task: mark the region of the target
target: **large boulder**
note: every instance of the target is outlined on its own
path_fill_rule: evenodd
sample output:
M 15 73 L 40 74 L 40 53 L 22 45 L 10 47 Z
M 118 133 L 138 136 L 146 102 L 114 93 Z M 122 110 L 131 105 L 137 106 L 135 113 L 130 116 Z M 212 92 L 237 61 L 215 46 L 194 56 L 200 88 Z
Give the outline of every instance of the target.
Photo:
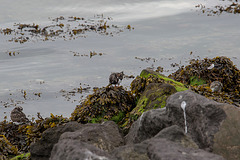
M 132 144 L 125 145 L 115 149 L 112 154 L 116 159 L 121 160 L 133 160 L 137 159 L 144 160 L 172 160 L 176 159 L 181 160 L 187 160 L 191 159 L 196 160 L 224 160 L 224 158 L 218 155 L 199 149 L 195 142 L 191 138 L 191 137 L 185 134 L 183 129 L 178 126 L 174 125 L 173 126 L 165 128 L 152 138 L 146 140 L 140 143 Z
M 148 142 L 148 153 L 149 159 L 154 160 L 178 160 L 224 160 L 224 158 L 218 155 L 199 149 L 195 149 L 186 147 L 183 147 L 182 145 L 169 141 L 165 139 L 155 139 Z
M 94 146 L 80 141 L 76 139 L 70 140 L 72 139 L 64 139 L 62 140 L 54 146 L 50 159 L 51 160 L 75 160 L 73 159 L 80 160 L 110 160 L 112 159 L 110 155 L 106 152 Z
M 123 138 L 119 131 L 119 129 L 117 125 L 112 121 L 107 121 L 101 124 L 90 124 L 90 123 L 85 125 L 80 129 L 74 132 L 66 132 L 62 134 L 60 138 L 58 143 L 61 143 L 61 141 L 70 140 L 76 140 L 90 144 L 100 149 L 108 152 L 114 149 L 115 148 L 120 146 L 124 144 Z
M 41 139 L 35 143 L 32 143 L 30 147 L 31 157 L 32 160 L 48 160 L 51 154 L 52 149 L 54 145 L 55 144 L 57 143 L 62 133 L 67 132 L 72 132 L 77 130 L 85 126 L 76 122 L 70 122 L 63 125 L 61 125 L 57 127 L 47 129 L 43 134 Z
M 141 117 L 135 122 L 133 124 L 128 135 L 124 138 L 128 144 L 140 143 L 158 134 L 162 130 L 166 127 L 176 125 L 182 128 L 192 139 L 198 146 L 201 149 L 207 150 L 223 156 L 227 159 L 240 159 L 239 146 L 240 148 L 240 138 L 237 133 L 240 133 L 240 123 L 239 119 L 240 115 L 240 109 L 227 104 L 218 103 L 212 100 L 210 100 L 202 96 L 191 91 L 187 90 L 188 91 L 178 92 L 170 96 L 167 100 L 166 109 L 157 109 L 148 111 L 143 113 Z M 183 107 L 185 107 L 185 112 L 186 122 L 185 124 L 184 112 Z
M 227 116 L 227 118 L 222 122 L 219 130 L 214 136 L 213 152 L 221 155 L 227 159 L 235 160 L 239 160 L 240 158 L 240 135 L 239 137 L 240 129 L 240 108 L 234 107 L 230 105 L 226 104 L 220 105 L 220 107 L 221 108 L 222 108 L 226 114 Z

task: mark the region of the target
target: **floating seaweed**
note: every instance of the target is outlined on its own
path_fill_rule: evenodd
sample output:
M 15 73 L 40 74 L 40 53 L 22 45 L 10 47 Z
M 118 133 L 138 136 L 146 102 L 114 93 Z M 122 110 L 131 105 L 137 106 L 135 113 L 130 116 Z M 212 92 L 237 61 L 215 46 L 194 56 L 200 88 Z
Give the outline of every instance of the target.
M 200 11 L 205 14 L 206 12 L 207 16 L 221 15 L 219 14 L 226 13 L 239 14 L 240 12 L 240 5 L 238 1 L 239 0 L 227 0 L 233 3 L 229 3 L 226 5 L 217 5 L 213 7 L 215 8 L 206 8 L 206 6 L 202 4 L 199 4 L 194 7 L 199 8 L 200 8 Z
M 53 19 L 49 18 L 52 22 L 50 25 L 45 25 L 43 26 L 39 24 L 34 24 L 36 23 L 31 24 L 15 23 L 13 28 L 0 28 L 0 33 L 6 35 L 12 35 L 12 38 L 8 41 L 10 42 L 23 43 L 35 40 L 47 41 L 50 40 L 54 41 L 57 38 L 67 40 L 73 40 L 81 37 L 86 38 L 88 32 L 93 32 L 101 35 L 112 36 L 118 34 L 124 30 L 130 30 L 134 29 L 131 25 L 123 26 L 119 26 L 109 23 L 113 18 L 106 18 L 102 16 L 97 16 L 92 19 L 87 19 L 79 17 L 66 17 L 61 16 Z

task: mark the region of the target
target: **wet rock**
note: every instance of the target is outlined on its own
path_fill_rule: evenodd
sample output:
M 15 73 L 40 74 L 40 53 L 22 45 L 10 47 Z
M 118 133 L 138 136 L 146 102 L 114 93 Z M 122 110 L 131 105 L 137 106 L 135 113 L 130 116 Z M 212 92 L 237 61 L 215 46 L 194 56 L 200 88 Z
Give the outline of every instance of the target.
M 112 121 L 108 121 L 101 124 L 87 124 L 83 126 L 82 127 L 82 128 L 74 132 L 66 132 L 62 134 L 59 140 L 59 143 L 64 140 L 75 140 L 87 143 L 92 145 L 100 149 L 108 152 L 119 146 L 123 145 L 123 139 L 120 133 L 119 134 L 119 129 L 117 125 Z
M 63 139 L 55 145 L 52 151 L 51 155 L 50 160 L 71 160 L 75 159 L 80 160 L 103 160 L 110 160 L 112 159 L 110 155 L 106 152 L 97 148 L 92 145 L 79 141 L 81 140 L 76 139 L 70 140 L 72 139 Z
M 48 160 L 51 154 L 51 151 L 54 145 L 55 144 L 57 143 L 62 133 L 67 132 L 72 132 L 82 128 L 83 125 L 76 122 L 70 122 L 63 125 L 61 125 L 57 127 L 47 129 L 44 133 L 43 131 L 42 137 L 40 140 L 35 143 L 31 144 L 30 148 L 31 158 L 33 160 Z

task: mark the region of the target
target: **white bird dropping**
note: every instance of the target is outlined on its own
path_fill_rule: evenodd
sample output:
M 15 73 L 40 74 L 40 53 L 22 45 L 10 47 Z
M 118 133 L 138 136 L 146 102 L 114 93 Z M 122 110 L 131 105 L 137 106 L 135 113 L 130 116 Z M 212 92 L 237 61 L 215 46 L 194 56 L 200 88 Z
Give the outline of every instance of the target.
M 186 116 L 186 112 L 185 107 L 186 109 L 186 103 L 187 102 L 183 101 L 182 100 L 181 107 L 183 110 L 185 123 L 185 133 L 187 133 L 187 125 Z
M 208 69 L 213 69 L 214 68 L 214 64 L 210 64 L 212 65 L 207 68 Z

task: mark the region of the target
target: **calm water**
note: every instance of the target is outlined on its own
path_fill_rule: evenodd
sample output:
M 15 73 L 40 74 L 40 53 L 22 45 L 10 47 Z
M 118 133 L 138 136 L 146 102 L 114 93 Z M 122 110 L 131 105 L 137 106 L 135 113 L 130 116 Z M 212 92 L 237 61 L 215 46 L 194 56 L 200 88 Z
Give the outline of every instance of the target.
M 32 1 L 24 0 L 19 1 L 11 0 L 6 1 L 0 0 L 0 28 L 13 28 L 14 23 L 39 24 L 40 26 L 49 25 L 53 23 L 50 19 L 62 16 L 67 17 L 71 16 L 82 17 L 86 19 L 94 19 L 98 13 L 104 17 L 111 17 L 110 23 L 122 27 L 129 25 L 134 26 L 134 30 L 123 29 L 123 32 L 115 34 L 114 36 L 105 36 L 91 32 L 86 34 L 86 38 L 78 38 L 66 41 L 62 38 L 58 38 L 53 41 L 43 41 L 31 36 L 30 41 L 22 44 L 7 41 L 15 35 L 4 36 L 0 33 L 0 121 L 7 115 L 9 119 L 9 114 L 15 105 L 20 105 L 24 108 L 24 112 L 31 117 L 35 117 L 37 112 L 41 113 L 44 118 L 52 113 L 69 117 L 83 95 L 84 98 L 92 90 L 79 94 L 66 96 L 62 90 L 69 92 L 75 88 L 80 87 L 80 82 L 82 87 L 100 87 L 108 85 L 108 77 L 111 72 L 122 71 L 128 75 L 138 75 L 143 68 L 162 66 L 165 70 L 164 74 L 168 75 L 173 69 L 170 64 L 175 63 L 187 64 L 187 60 L 198 56 L 202 58 L 207 57 L 212 58 L 216 56 L 229 56 L 240 69 L 240 47 L 239 42 L 240 28 L 240 19 L 239 15 L 229 14 L 223 14 L 219 16 L 206 16 L 206 14 L 201 14 L 195 7 L 196 4 L 202 3 L 212 7 L 220 2 L 216 0 L 208 1 L 177 0 L 153 1 L 133 0 L 129 1 L 105 0 L 100 1 L 94 0 L 89 1 L 77 0 L 70 0 L 66 1 L 60 0 L 30 0 Z M 101 56 L 98 55 L 91 58 L 86 56 L 74 56 L 74 51 L 81 55 L 88 54 L 91 51 L 105 53 Z M 124 79 L 122 83 L 127 88 L 132 79 Z M 149 60 L 142 61 L 134 57 L 143 58 L 152 58 Z M 8 52 L 13 52 L 20 53 L 13 56 L 9 56 Z M 27 94 L 24 98 L 24 90 Z M 189 55 L 192 50 L 193 54 Z

